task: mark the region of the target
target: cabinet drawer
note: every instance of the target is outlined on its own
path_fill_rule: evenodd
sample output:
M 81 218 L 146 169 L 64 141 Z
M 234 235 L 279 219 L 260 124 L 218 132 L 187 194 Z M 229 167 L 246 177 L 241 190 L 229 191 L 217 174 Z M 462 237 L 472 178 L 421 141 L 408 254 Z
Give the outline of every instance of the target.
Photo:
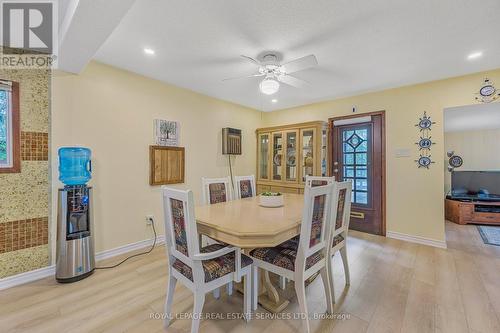
M 472 219 L 474 222 L 491 223 L 500 223 L 500 214 L 498 213 L 481 213 L 477 212 L 473 214 Z
M 257 185 L 257 194 L 259 194 L 264 192 L 271 191 L 271 186 L 267 185 Z
M 289 193 L 293 193 L 297 194 L 299 193 L 298 188 L 285 187 L 279 186 L 271 186 L 271 191 L 274 192 Z

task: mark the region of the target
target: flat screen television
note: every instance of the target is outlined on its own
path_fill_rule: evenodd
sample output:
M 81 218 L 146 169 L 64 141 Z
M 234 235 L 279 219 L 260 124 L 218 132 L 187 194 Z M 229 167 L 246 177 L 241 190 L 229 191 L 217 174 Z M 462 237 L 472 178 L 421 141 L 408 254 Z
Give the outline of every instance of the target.
M 453 171 L 451 179 L 451 198 L 454 199 L 468 200 L 487 201 L 500 201 L 500 171 Z

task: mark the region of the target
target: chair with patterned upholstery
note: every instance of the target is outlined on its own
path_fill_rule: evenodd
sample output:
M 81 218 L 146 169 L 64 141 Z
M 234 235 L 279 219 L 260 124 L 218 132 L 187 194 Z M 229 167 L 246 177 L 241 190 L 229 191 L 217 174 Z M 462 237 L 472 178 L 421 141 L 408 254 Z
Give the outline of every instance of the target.
M 305 289 L 305 281 L 316 273 L 320 271 L 327 300 L 327 311 L 332 314 L 332 304 L 326 262 L 330 243 L 331 223 L 330 218 L 334 184 L 330 184 L 323 186 L 313 187 L 305 186 L 304 204 L 300 234 L 296 242 L 288 241 L 275 247 L 267 248 L 256 248 L 249 252 L 254 262 L 253 268 L 254 290 L 257 289 L 256 283 L 257 281 L 258 267 L 265 270 L 294 281 L 295 289 L 301 311 L 304 315 L 306 331 L 310 332 Z M 257 303 L 257 293 L 253 293 L 252 298 L 253 308 L 256 309 Z
M 233 281 L 239 282 L 244 276 L 244 307 L 243 311 L 246 321 L 251 319 L 251 275 L 252 259 L 242 253 L 239 248 L 217 244 L 213 244 L 200 249 L 198 241 L 197 227 L 194 212 L 194 202 L 192 190 L 185 191 L 162 186 L 162 191 L 164 206 L 166 242 L 166 251 L 168 259 L 168 285 L 165 306 L 165 327 L 169 326 L 175 287 L 178 280 L 194 293 L 194 305 L 191 332 L 197 332 L 200 324 L 200 318 L 205 298 L 205 294 Z
M 322 186 L 330 184 L 335 182 L 335 177 L 331 177 L 311 176 L 306 176 L 305 186 L 315 187 L 318 186 Z M 287 280 L 284 276 L 280 276 L 279 279 L 280 288 L 284 290 L 286 289 Z M 298 241 L 298 237 L 293 238 L 289 241 L 293 244 L 293 242 L 297 242 Z
M 207 205 L 212 204 L 229 201 L 233 199 L 232 194 L 231 181 L 229 177 L 219 178 L 208 178 L 202 177 L 202 190 L 203 204 Z
M 306 176 L 305 186 L 308 186 L 313 187 L 326 185 L 335 182 L 335 177 L 330 177 L 312 176 Z
M 340 251 L 344 269 L 346 285 L 350 285 L 350 277 L 347 254 L 347 237 L 349 226 L 351 207 L 352 183 L 351 181 L 346 181 L 344 182 L 336 182 L 333 195 L 334 195 L 334 201 L 336 204 L 332 206 L 332 224 L 329 251 L 329 258 L 327 267 L 330 280 L 330 287 L 332 295 L 332 301 L 335 302 L 334 282 L 333 271 L 333 257 L 337 251 Z
M 256 192 L 255 179 L 254 175 L 251 175 L 247 176 L 235 176 L 234 178 L 236 187 L 235 192 L 235 196 L 237 199 L 241 199 L 256 196 Z

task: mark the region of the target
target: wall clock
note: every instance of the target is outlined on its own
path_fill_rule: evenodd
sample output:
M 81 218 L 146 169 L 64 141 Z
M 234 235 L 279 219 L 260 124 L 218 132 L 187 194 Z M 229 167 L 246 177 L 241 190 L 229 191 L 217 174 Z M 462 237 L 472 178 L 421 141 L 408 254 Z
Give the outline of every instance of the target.
M 476 95 L 475 99 L 483 103 L 489 103 L 496 100 L 496 99 L 500 97 L 500 91 L 497 90 L 492 82 L 487 78 L 486 78 L 483 83 L 479 91 Z

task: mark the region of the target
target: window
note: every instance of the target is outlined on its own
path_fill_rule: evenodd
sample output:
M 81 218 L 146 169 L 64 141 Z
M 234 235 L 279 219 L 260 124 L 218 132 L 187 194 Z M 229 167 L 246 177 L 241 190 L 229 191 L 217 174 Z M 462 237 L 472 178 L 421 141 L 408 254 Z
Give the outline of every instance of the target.
M 19 85 L 15 82 L 0 80 L 0 173 L 13 173 L 20 172 L 20 152 L 19 107 Z

